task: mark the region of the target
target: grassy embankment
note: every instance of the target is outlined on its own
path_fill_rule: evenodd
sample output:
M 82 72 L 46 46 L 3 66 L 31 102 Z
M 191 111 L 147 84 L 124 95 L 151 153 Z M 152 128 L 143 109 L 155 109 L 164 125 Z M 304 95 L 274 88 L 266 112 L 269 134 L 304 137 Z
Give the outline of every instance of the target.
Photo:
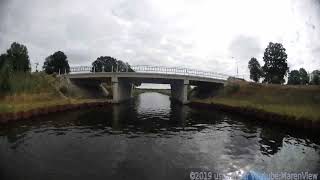
M 7 113 L 27 111 L 33 109 L 53 106 L 69 104 L 77 104 L 95 102 L 102 101 L 95 99 L 91 99 L 83 95 L 84 93 L 80 90 L 68 83 L 65 79 L 41 73 L 37 73 L 27 74 L 21 73 L 23 74 L 16 74 L 11 77 L 9 81 L 10 83 L 10 89 L 7 93 L 0 92 L 0 113 Z
M 224 105 L 232 107 L 237 107 L 247 109 L 260 110 L 260 111 L 273 113 L 288 117 L 292 117 L 297 120 L 302 119 L 306 119 L 314 121 L 320 121 L 320 86 L 299 86 L 260 84 L 244 82 L 229 82 L 225 88 L 219 92 L 217 96 L 205 99 L 195 99 L 194 102 L 210 104 Z

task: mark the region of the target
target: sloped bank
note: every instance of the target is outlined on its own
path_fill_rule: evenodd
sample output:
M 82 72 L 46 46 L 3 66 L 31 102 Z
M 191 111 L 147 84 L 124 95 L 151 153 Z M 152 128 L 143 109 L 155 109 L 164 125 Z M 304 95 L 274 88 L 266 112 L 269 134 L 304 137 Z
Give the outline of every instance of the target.
M 106 97 L 94 97 L 88 92 L 74 85 L 64 77 L 55 75 L 49 75 L 42 73 L 15 73 L 10 79 L 10 87 L 9 91 L 3 92 L 0 91 L 0 124 L 29 119 L 33 117 L 71 110 L 100 106 L 106 106 L 111 104 L 111 100 L 107 100 Z
M 208 109 L 212 108 L 226 112 L 230 113 L 237 114 L 258 120 L 260 120 L 281 125 L 288 125 L 294 127 L 301 128 L 316 129 L 320 129 L 320 121 L 316 121 L 304 118 L 297 118 L 293 116 L 284 115 L 271 112 L 267 112 L 263 110 L 251 108 L 249 107 L 238 107 L 221 104 L 212 103 L 190 102 L 188 105 L 192 107 L 201 108 L 206 108 Z
M 278 85 L 254 83 L 237 81 L 231 81 L 226 84 L 227 85 L 215 95 L 210 97 L 199 99 L 193 99 L 190 104 L 190 106 L 205 108 L 213 108 L 222 110 L 230 113 L 234 113 L 250 117 L 258 120 L 270 122 L 274 124 L 285 125 L 308 129 L 320 129 L 320 86 L 302 85 L 293 86 L 287 85 Z
M 4 113 L 0 113 L 0 124 L 4 124 L 16 121 L 22 120 L 26 120 L 30 119 L 34 117 L 51 114 L 54 113 L 80 109 L 96 107 L 107 106 L 111 106 L 111 103 L 108 101 L 98 101 L 94 102 L 85 102 L 72 104 L 72 103 L 58 105 L 43 107 L 36 108 L 25 111 L 11 112 Z

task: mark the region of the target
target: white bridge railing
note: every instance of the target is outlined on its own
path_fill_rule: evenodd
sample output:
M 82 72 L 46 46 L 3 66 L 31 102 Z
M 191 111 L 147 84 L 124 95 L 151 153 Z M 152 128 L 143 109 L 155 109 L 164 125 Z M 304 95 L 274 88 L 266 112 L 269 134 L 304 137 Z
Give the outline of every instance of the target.
M 131 72 L 127 69 L 129 68 L 122 69 L 118 69 L 118 67 L 113 67 L 112 66 L 111 71 L 105 71 L 103 68 L 102 72 L 106 72 L 115 73 L 115 72 L 122 73 L 120 72 L 127 73 L 152 73 L 167 74 L 178 75 L 193 76 L 217 79 L 227 80 L 230 76 L 225 74 L 213 72 L 203 71 L 198 70 L 194 69 L 185 68 L 171 67 L 160 66 L 140 65 L 133 65 L 135 66 L 130 66 L 131 69 L 135 71 L 136 72 Z M 88 72 L 95 73 L 99 73 L 101 71 L 97 72 L 96 71 L 92 66 L 72 66 L 74 67 L 70 67 L 70 73 L 74 74 L 77 73 L 90 73 Z

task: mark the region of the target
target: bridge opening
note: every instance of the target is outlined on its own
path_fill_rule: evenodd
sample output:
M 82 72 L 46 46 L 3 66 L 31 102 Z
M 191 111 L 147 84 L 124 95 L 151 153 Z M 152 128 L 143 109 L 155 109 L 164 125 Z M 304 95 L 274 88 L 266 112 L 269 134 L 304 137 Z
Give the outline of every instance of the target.
M 171 96 L 171 88 L 170 84 L 162 84 L 146 83 L 142 83 L 141 85 L 134 88 L 134 96 L 137 95 L 144 93 L 150 92 L 154 92 L 169 96 Z

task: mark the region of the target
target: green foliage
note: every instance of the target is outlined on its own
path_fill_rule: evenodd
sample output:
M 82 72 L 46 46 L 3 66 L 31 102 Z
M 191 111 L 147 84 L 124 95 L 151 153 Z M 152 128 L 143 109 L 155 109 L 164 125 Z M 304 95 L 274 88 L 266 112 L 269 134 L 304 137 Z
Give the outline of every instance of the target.
M 3 54 L 0 55 L 0 91 L 1 95 L 9 92 L 12 91 L 12 84 L 13 78 L 16 74 L 23 73 L 30 73 L 31 68 L 30 67 L 30 62 L 27 49 L 26 46 L 22 45 L 18 43 L 14 42 L 7 51 L 7 53 Z
M 263 59 L 265 63 L 263 67 L 262 67 L 264 74 L 264 82 L 270 83 L 281 84 L 285 82 L 284 78 L 289 70 L 287 62 L 287 57 L 286 50 L 281 43 L 274 43 L 270 42 L 268 46 L 265 50 Z
M 304 68 L 300 68 L 299 70 L 300 78 L 300 84 L 304 85 L 308 84 L 310 80 L 309 76 L 307 72 Z
M 130 66 L 128 63 L 124 63 L 123 61 L 115 59 L 115 58 L 108 56 L 99 56 L 92 64 L 92 70 L 90 71 L 101 72 L 126 72 L 126 71 L 130 72 L 134 72 L 134 71 Z M 137 86 L 139 86 L 142 84 L 139 82 L 134 82 L 133 84 Z
M 1 54 L 0 57 L 0 70 L 1 70 L 7 61 L 7 55 L 5 54 Z
M 6 93 L 10 91 L 10 78 L 12 74 L 12 69 L 9 67 L 11 67 L 9 63 L 10 62 L 2 59 L 0 63 L 1 63 L 0 70 L 0 93 Z
M 45 60 L 43 67 L 43 68 L 47 74 L 59 73 L 59 70 L 61 74 L 68 73 L 70 72 L 70 67 L 68 62 L 67 57 L 63 52 L 59 51 L 57 51 L 52 55 L 48 56 Z
M 267 84 L 262 84 L 243 82 L 237 81 L 239 82 L 233 82 L 240 84 L 240 89 L 236 93 L 228 94 L 220 94 L 219 96 L 208 99 L 202 102 L 221 104 L 238 107 L 250 108 L 263 110 L 267 112 L 274 112 L 274 113 L 292 116 L 299 118 L 299 117 L 315 120 L 320 120 L 320 111 L 318 110 L 320 105 L 320 86 L 288 86 Z
M 312 77 L 310 82 L 312 83 L 310 84 L 316 85 L 320 85 L 320 71 L 319 70 L 315 70 L 311 73 L 311 77 Z
M 319 75 L 315 75 L 313 79 L 312 84 L 316 85 L 320 85 L 320 79 Z
M 240 85 L 236 83 L 228 83 L 224 88 L 223 93 L 224 91 L 224 95 L 230 95 L 235 93 L 239 91 L 240 89 Z
M 68 92 L 68 88 L 65 86 L 61 86 L 59 89 L 60 92 L 64 94 L 67 94 Z
M 260 77 L 261 79 L 262 73 L 261 67 L 260 65 L 256 58 L 252 57 L 249 62 L 248 65 L 248 66 L 250 73 L 250 79 L 251 79 L 255 82 L 259 82 Z
M 134 72 L 134 71 L 130 66 L 128 63 L 124 63 L 123 61 L 115 59 L 115 58 L 108 56 L 99 56 L 92 64 L 93 68 L 92 71 L 99 72 L 114 72 L 118 71 L 119 72 L 124 72 L 128 71 L 129 72 Z
M 42 73 L 33 73 L 33 74 L 21 72 L 20 73 L 16 73 L 12 75 L 9 79 L 10 91 L 7 93 L 12 94 L 30 93 L 51 92 L 55 92 L 53 85 L 55 83 L 55 79 L 53 77 L 46 75 Z
M 14 72 L 30 72 L 31 68 L 30 67 L 30 62 L 27 49 L 24 45 L 15 42 L 13 43 L 12 43 L 10 47 L 7 51 L 7 59 L 10 63 L 11 67 Z
M 7 78 L 0 78 L 0 82 L 1 84 L 0 88 L 1 96 L 8 95 L 21 94 L 28 93 L 35 94 L 43 92 L 55 94 L 56 92 L 54 85 L 56 83 L 56 79 L 54 77 L 41 73 L 31 73 L 33 74 L 26 72 L 15 72 L 17 73 L 13 73 Z M 6 86 L 3 85 L 5 84 Z
M 297 70 L 292 70 L 289 74 L 288 80 L 288 84 L 292 85 L 296 85 L 300 84 L 300 72 Z

